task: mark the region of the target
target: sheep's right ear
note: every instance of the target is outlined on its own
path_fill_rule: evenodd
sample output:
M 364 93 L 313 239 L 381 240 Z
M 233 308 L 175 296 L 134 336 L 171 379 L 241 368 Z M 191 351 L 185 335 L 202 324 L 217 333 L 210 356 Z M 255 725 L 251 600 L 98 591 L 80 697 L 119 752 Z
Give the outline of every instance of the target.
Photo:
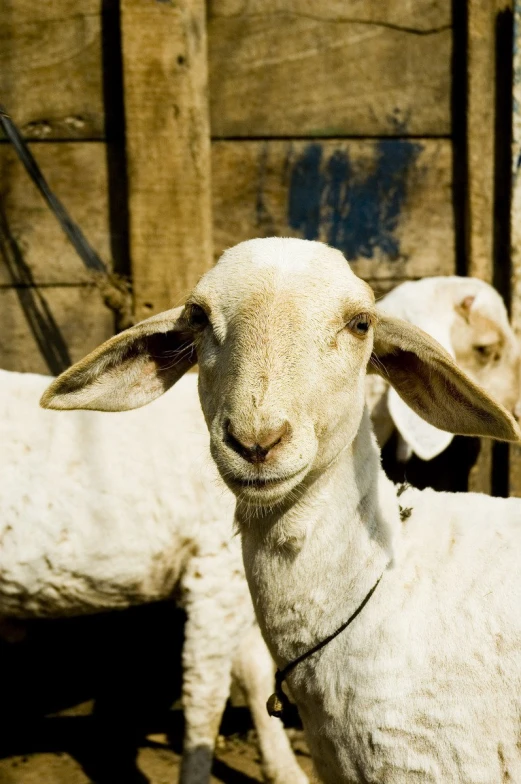
M 435 427 L 417 414 L 407 405 L 393 387 L 388 390 L 387 402 L 389 413 L 397 429 L 404 440 L 418 457 L 425 461 L 430 461 L 443 452 L 452 442 L 454 435 Z M 450 324 L 448 318 L 435 318 L 427 312 L 423 316 L 421 323 L 416 322 L 417 326 L 433 338 L 454 358 L 454 352 L 452 346 L 450 332 Z
M 54 380 L 41 398 L 40 404 L 43 408 L 58 409 L 90 409 L 104 411 L 120 411 L 138 408 L 150 402 L 164 393 L 197 361 L 192 332 L 181 307 L 164 312 L 150 318 L 111 338 L 82 360 L 71 367 Z
M 392 385 L 404 402 L 429 423 L 442 430 L 464 435 L 487 436 L 501 440 L 518 442 L 521 438 L 521 433 L 513 417 L 459 369 L 450 356 L 432 337 L 410 323 L 380 314 L 375 328 L 374 351 L 376 359 L 371 370 L 378 372 Z

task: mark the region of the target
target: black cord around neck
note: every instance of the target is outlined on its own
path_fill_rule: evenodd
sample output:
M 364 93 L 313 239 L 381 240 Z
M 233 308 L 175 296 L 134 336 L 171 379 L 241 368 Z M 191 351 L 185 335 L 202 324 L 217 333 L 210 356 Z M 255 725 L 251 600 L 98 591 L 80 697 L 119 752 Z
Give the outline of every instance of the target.
M 275 677 L 276 689 L 275 693 L 270 696 L 267 703 L 267 710 L 270 716 L 274 716 L 281 718 L 289 705 L 289 701 L 282 688 L 283 682 L 294 668 L 311 656 L 319 651 L 340 634 L 353 622 L 363 609 L 371 598 L 382 578 L 385 571 L 385 569 L 376 582 L 358 607 L 348 619 L 335 631 L 327 637 L 322 640 L 312 648 L 289 663 L 281 670 L 277 670 Z

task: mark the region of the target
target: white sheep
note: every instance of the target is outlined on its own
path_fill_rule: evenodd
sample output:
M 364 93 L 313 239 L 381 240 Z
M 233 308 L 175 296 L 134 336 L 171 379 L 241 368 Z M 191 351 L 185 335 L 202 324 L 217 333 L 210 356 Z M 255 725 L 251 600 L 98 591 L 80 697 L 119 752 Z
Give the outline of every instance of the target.
M 277 784 L 308 782 L 292 752 L 281 724 L 269 722 L 265 710 L 265 692 L 273 682 L 274 666 L 256 624 L 242 564 L 239 540 L 232 535 L 233 497 L 221 482 L 209 456 L 208 435 L 197 397 L 197 375 L 189 374 L 165 397 L 146 409 L 114 417 L 88 411 L 59 416 L 38 407 L 38 400 L 52 379 L 44 376 L 0 371 L 0 410 L 2 497 L 0 520 L 0 615 L 8 618 L 62 617 L 123 608 L 168 597 L 178 590 L 187 615 L 183 656 L 183 699 L 186 724 L 181 780 L 185 784 L 208 784 L 215 740 L 229 690 L 232 669 L 245 691 L 256 724 L 266 777 Z
M 436 339 L 455 360 L 459 367 L 507 409 L 519 413 L 520 383 L 520 354 L 518 341 L 509 323 L 506 307 L 499 293 L 486 282 L 470 277 L 440 276 L 402 283 L 376 303 L 378 311 L 407 321 L 419 327 Z M 367 400 L 378 442 L 382 448 L 395 428 L 399 430 L 398 457 L 406 461 L 414 451 L 422 460 L 431 460 L 447 448 L 454 435 L 437 429 L 413 412 L 381 376 L 368 376 L 366 383 Z
M 473 782 L 521 781 L 521 574 L 521 500 L 408 489 L 401 496 L 383 472 L 363 396 L 366 368 L 383 374 L 410 406 L 437 427 L 455 432 L 517 441 L 521 435 L 513 418 L 461 372 L 436 341 L 406 322 L 376 314 L 372 290 L 354 275 L 341 253 L 319 243 L 290 239 L 263 239 L 243 243 L 225 252 L 216 266 L 203 277 L 190 296 L 184 311 L 167 311 L 115 337 L 57 379 L 43 397 L 45 407 L 120 410 L 144 405 L 163 393 L 198 356 L 200 397 L 211 440 L 211 450 L 222 477 L 237 497 L 235 519 L 241 535 L 246 572 L 260 627 L 297 703 L 318 774 L 328 784 L 347 782 Z M 344 625 L 351 615 L 354 621 L 313 655 L 306 654 Z M 179 421 L 172 407 L 172 428 Z M 304 660 L 285 671 L 301 655 Z
M 77 442 L 74 433 L 80 427 L 92 436 L 96 415 L 76 414 L 66 423 L 36 409 L 35 404 L 50 378 L 0 371 L 0 401 L 2 405 L 5 486 L 16 488 L 0 531 L 10 533 L 0 554 L 0 610 L 11 617 L 54 616 L 90 613 L 117 607 L 124 607 L 170 595 L 182 570 L 186 601 L 190 607 L 185 663 L 187 714 L 187 748 L 209 742 L 216 721 L 208 707 L 210 696 L 201 692 L 222 670 L 206 660 L 217 653 L 200 635 L 216 636 L 211 624 L 202 612 L 208 592 L 212 598 L 208 615 L 218 629 L 227 629 L 222 617 L 228 603 L 242 603 L 245 588 L 242 574 L 237 579 L 237 553 L 235 548 L 231 564 L 223 557 L 220 546 L 229 551 L 227 491 L 215 488 L 213 475 L 202 486 L 200 465 L 188 459 L 174 481 L 185 498 L 166 514 L 142 518 L 130 514 L 126 489 L 119 497 L 112 486 L 109 508 L 113 510 L 116 525 L 106 518 L 107 500 L 88 484 L 93 469 L 99 470 L 99 455 L 94 453 L 94 466 L 84 451 L 74 457 L 77 463 L 76 478 L 68 474 L 52 446 L 58 444 L 72 428 L 69 451 Z M 517 348 L 501 297 L 487 284 L 472 278 L 442 277 L 401 284 L 378 304 L 378 308 L 420 325 L 444 343 L 462 367 L 478 381 L 480 371 L 494 363 L 495 373 L 483 380 L 506 406 L 515 396 Z M 262 694 L 271 676 L 256 626 L 243 644 L 245 656 L 236 658 L 235 669 L 250 675 L 240 679 L 250 695 L 269 774 L 279 782 L 289 778 L 292 769 L 275 723 L 266 723 Z M 207 437 L 199 406 L 194 404 L 195 376 L 181 380 L 168 405 L 174 405 L 182 418 L 184 434 L 176 427 L 174 443 L 168 445 L 168 460 L 175 459 L 174 451 L 192 454 L 194 432 L 203 439 L 197 448 L 203 456 Z M 199 532 L 187 533 L 193 503 L 200 510 L 212 508 L 210 535 L 217 538 L 210 547 L 211 555 L 205 559 L 186 557 L 186 542 L 191 538 L 200 550 Z M 388 386 L 381 376 L 370 376 L 370 406 L 378 433 L 388 433 L 394 427 L 387 405 Z M 160 402 L 123 420 L 131 441 L 141 429 L 162 428 Z M 73 520 L 56 513 L 55 494 L 73 500 L 79 492 L 88 494 L 88 504 L 77 502 L 83 513 Z M 46 461 L 63 479 L 41 483 L 41 464 Z M 235 616 L 235 626 L 227 628 L 229 639 L 235 639 L 237 629 L 250 627 L 251 617 Z M 224 636 L 218 643 L 228 671 L 232 651 Z M 39 500 L 42 487 L 50 498 L 51 510 L 42 516 Z M 409 416 L 442 438 L 453 438 L 426 423 L 409 409 Z M 148 476 L 146 490 L 154 496 L 150 509 L 156 504 L 157 480 Z M 176 497 L 171 485 L 164 496 L 167 506 Z M 259 649 L 251 670 L 245 670 L 253 649 Z M 166 542 L 165 551 L 152 554 L 150 549 Z M 211 745 L 198 756 L 211 761 Z M 202 614 L 204 621 L 193 634 L 194 622 Z M 62 545 L 72 537 L 75 544 L 66 551 Z M 483 354 L 474 349 L 479 346 L 493 347 Z M 141 495 L 137 509 L 150 502 Z M 191 713 L 198 715 L 198 727 L 194 729 Z M 254 678 L 259 669 L 265 672 L 262 681 Z M 206 686 L 197 685 L 203 671 Z M 213 714 L 220 715 L 219 696 Z M 112 469 L 103 466 L 105 480 Z M 133 477 L 135 491 L 139 486 L 139 477 Z M 26 542 L 33 540 L 30 558 Z M 208 589 L 205 582 L 211 574 L 212 585 Z M 111 456 L 123 467 L 115 451 Z M 174 557 L 169 554 L 182 541 Z M 102 417 L 102 431 L 109 425 Z M 216 587 L 215 574 L 222 575 Z M 182 566 L 174 562 L 182 555 Z

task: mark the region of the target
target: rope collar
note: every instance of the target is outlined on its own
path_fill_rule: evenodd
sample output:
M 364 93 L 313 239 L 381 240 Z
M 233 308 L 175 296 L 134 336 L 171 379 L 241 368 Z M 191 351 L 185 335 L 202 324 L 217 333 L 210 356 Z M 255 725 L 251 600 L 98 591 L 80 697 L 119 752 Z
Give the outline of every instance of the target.
M 269 715 L 282 718 L 284 714 L 290 705 L 289 700 L 282 688 L 283 683 L 287 677 L 298 665 L 323 648 L 345 630 L 356 618 L 367 604 L 375 591 L 383 576 L 384 572 L 380 576 L 358 607 L 348 619 L 335 631 L 312 648 L 289 663 L 281 670 L 277 670 L 275 677 L 276 688 L 274 693 L 269 698 L 266 706 Z

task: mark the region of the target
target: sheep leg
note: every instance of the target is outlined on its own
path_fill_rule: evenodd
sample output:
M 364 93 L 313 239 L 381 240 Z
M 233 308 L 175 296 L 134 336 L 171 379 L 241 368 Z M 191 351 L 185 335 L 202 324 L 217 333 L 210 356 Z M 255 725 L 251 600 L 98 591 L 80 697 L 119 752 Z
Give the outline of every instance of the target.
M 228 571 L 223 561 L 227 555 L 222 553 L 192 559 L 182 580 L 183 602 L 187 615 L 183 653 L 183 703 L 185 719 L 185 731 L 180 780 L 181 784 L 209 784 L 216 737 L 226 702 L 230 692 L 232 662 L 241 637 L 253 622 L 253 611 L 247 590 L 244 575 L 238 577 L 232 570 Z M 223 573 L 227 575 L 227 580 L 223 580 Z
M 248 633 L 242 637 L 240 647 L 233 662 L 233 674 L 238 680 L 246 695 L 256 728 L 263 761 L 263 772 L 266 780 L 275 784 L 307 784 L 308 779 L 296 760 L 281 721 L 268 715 L 266 707 L 267 700 L 274 689 L 274 663 L 262 638 L 259 628 L 255 625 Z
M 185 721 L 185 730 L 180 778 L 181 784 L 209 784 L 216 737 L 226 702 L 230 692 L 231 670 L 234 642 L 221 635 L 220 630 L 226 627 L 217 601 L 207 597 L 206 601 L 201 599 L 199 607 L 196 603 L 186 607 L 187 615 L 183 653 L 183 705 Z

